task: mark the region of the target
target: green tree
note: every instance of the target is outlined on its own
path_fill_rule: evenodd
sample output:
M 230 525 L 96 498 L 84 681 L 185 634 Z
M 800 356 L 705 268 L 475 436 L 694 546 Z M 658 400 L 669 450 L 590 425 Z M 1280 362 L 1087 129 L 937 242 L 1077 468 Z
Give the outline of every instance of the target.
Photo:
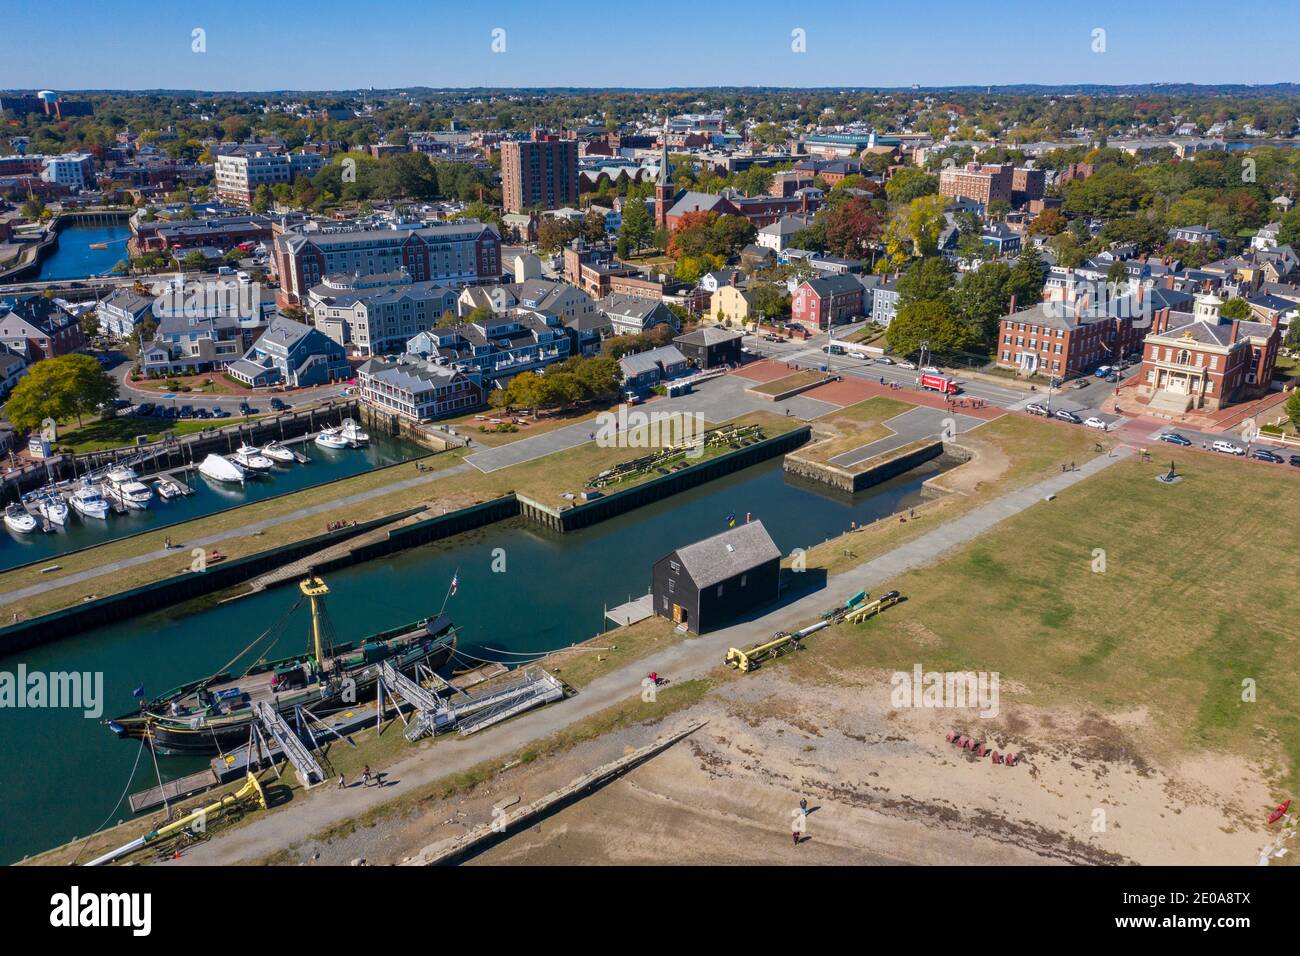
M 899 307 L 918 301 L 948 301 L 953 285 L 953 273 L 946 260 L 942 257 L 934 256 L 914 262 L 898 281 Z
M 117 396 L 118 384 L 92 356 L 75 353 L 36 362 L 15 387 L 5 410 L 7 417 L 18 429 L 35 429 L 46 419 L 63 420 L 75 416 L 80 424 L 84 415 L 96 413 L 101 405 L 112 402 Z
M 619 235 L 627 244 L 634 253 L 639 251 L 651 243 L 654 231 L 654 224 L 646 204 L 640 200 L 630 199 L 624 202 L 622 210 L 622 222 Z
M 908 203 L 917 198 L 938 193 L 939 177 L 929 175 L 919 168 L 909 167 L 900 170 L 890 178 L 885 187 L 886 195 L 891 202 Z
M 969 339 L 967 328 L 957 319 L 947 302 L 931 300 L 920 300 L 900 308 L 896 316 L 887 329 L 887 340 L 892 350 L 898 355 L 911 355 L 920 351 L 924 342 L 932 354 L 939 355 L 953 354 L 964 348 Z
M 1222 306 L 1220 313 L 1222 317 L 1230 319 L 1250 319 L 1252 316 L 1252 312 L 1248 303 L 1245 299 L 1238 297 L 1232 297 Z
M 1042 301 L 1042 291 L 1046 277 L 1046 270 L 1040 253 L 1035 245 L 1031 243 L 1024 246 L 1015 264 L 1011 269 L 1006 288 L 1009 296 L 1015 296 L 1018 309 L 1034 305 Z

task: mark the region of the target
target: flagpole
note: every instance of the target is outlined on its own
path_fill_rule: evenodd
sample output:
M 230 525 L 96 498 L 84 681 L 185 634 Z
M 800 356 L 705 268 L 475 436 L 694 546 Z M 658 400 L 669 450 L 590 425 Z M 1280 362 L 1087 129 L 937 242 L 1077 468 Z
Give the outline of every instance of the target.
M 439 616 L 441 616 L 445 610 L 446 605 L 452 593 L 452 589 L 458 580 L 458 573 L 459 569 L 457 568 L 453 576 L 452 583 L 450 583 L 441 608 L 440 609 Z

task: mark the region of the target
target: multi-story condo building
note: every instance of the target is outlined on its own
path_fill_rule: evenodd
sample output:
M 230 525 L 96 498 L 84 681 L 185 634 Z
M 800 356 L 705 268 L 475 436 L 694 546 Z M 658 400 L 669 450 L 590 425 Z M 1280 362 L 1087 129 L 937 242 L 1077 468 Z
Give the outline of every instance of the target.
M 535 371 L 570 357 L 571 340 L 559 317 L 549 313 L 520 310 L 508 315 L 495 315 L 453 327 L 435 328 L 417 335 L 407 344 L 406 352 L 436 363 L 461 366 L 472 375 L 480 375 L 486 386 L 507 380 L 525 371 Z
M 504 208 L 507 213 L 517 213 L 532 209 L 553 209 L 577 203 L 579 194 L 577 161 L 578 157 L 578 141 L 535 131 L 529 140 L 503 142 L 501 168 Z
M 372 358 L 357 368 L 358 386 L 362 400 L 375 410 L 415 421 L 426 421 L 443 417 L 483 405 L 486 394 L 480 376 L 450 365 L 411 354 L 404 354 L 392 360 Z
M 225 201 L 247 204 L 251 202 L 258 188 L 263 185 L 271 187 L 281 183 L 290 184 L 300 175 L 311 176 L 320 169 L 324 161 L 320 154 L 310 153 L 276 154 L 257 150 L 219 156 L 216 160 L 214 174 L 218 196 Z
M 419 228 L 326 228 L 315 231 L 291 230 L 277 236 L 274 243 L 276 272 L 281 285 L 277 298 L 281 308 L 302 305 L 309 290 L 330 275 L 345 274 L 364 277 L 405 271 L 414 282 L 428 282 L 454 287 L 499 280 L 501 273 L 500 237 L 493 227 L 474 220 L 435 223 Z
M 352 372 L 342 346 L 310 326 L 278 315 L 242 358 L 229 364 L 226 369 L 227 374 L 249 386 L 258 387 L 283 384 L 289 387 L 309 387 L 351 378 Z
M 968 199 L 986 206 L 991 202 L 1002 201 L 1010 204 L 1013 198 L 1014 171 L 1012 165 L 987 165 L 973 162 L 962 166 L 946 167 L 940 171 L 939 193 L 943 196 Z
M 93 156 L 79 152 L 46 157 L 41 175 L 42 180 L 75 190 L 93 187 L 95 183 Z
M 429 281 L 416 282 L 405 272 L 364 277 L 352 275 L 331 275 L 308 292 L 305 309 L 315 327 L 334 341 L 362 355 L 382 354 L 403 351 L 406 342 L 419 333 L 434 328 L 445 313 L 457 314 L 457 291 Z

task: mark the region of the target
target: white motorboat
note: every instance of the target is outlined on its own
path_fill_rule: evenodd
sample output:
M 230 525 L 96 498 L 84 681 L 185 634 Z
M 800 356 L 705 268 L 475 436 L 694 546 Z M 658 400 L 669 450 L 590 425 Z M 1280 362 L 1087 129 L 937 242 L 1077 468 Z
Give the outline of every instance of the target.
M 340 435 L 352 445 L 357 446 L 368 444 L 370 439 L 368 434 L 360 428 L 357 422 L 352 419 L 348 418 L 341 423 L 339 430 Z
M 315 439 L 315 443 L 322 447 L 330 449 L 344 449 L 350 447 L 350 441 L 341 435 L 340 429 L 336 428 L 326 428 L 319 433 Z
M 155 480 L 154 486 L 160 497 L 166 500 L 182 497 L 183 493 L 181 489 L 174 482 L 164 479 Z
M 28 512 L 26 508 L 18 504 L 14 504 L 5 509 L 4 524 L 11 531 L 22 534 L 28 534 L 37 530 L 38 524 L 35 516 Z
M 274 462 L 262 453 L 261 449 L 246 443 L 240 446 L 229 458 L 246 471 L 259 472 L 267 472 L 273 468 Z
M 261 449 L 261 453 L 266 457 L 277 463 L 293 463 L 295 459 L 294 453 L 278 441 L 272 441 Z
M 213 480 L 230 483 L 243 483 L 246 478 L 244 468 L 224 456 L 210 453 L 199 466 L 199 473 Z
M 106 519 L 109 512 L 109 503 L 103 496 L 98 488 L 88 480 L 84 480 L 82 486 L 70 498 L 71 506 L 81 515 L 87 518 Z
M 141 510 L 148 508 L 153 496 L 152 490 L 138 478 L 137 473 L 128 466 L 116 466 L 107 471 L 104 492 L 111 499 L 126 508 Z
M 69 516 L 69 509 L 67 504 L 61 496 L 56 494 L 51 494 L 36 500 L 36 513 L 54 525 L 62 527 L 67 523 Z

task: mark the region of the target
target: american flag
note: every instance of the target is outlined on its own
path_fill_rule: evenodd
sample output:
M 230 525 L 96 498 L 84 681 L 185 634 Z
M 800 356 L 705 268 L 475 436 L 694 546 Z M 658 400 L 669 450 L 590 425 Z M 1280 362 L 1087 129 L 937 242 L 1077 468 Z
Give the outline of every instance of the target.
M 457 592 L 458 586 L 458 571 L 454 573 L 449 592 L 450 596 L 454 596 Z

